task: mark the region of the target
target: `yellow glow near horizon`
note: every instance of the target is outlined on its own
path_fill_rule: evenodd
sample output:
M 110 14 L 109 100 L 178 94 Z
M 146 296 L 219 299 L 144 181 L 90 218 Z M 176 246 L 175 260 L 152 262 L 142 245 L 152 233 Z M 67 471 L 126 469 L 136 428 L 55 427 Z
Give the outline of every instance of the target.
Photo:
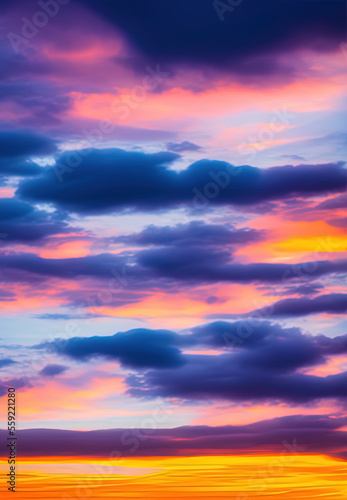
M 128 458 L 107 460 L 80 457 L 52 457 L 21 460 L 18 467 L 16 498 L 21 500 L 34 498 L 41 499 L 50 499 L 57 498 L 68 499 L 89 498 L 93 499 L 176 498 L 183 500 L 190 498 L 214 499 L 223 498 L 242 500 L 260 498 L 264 500 L 276 499 L 297 500 L 322 498 L 338 500 L 347 500 L 347 462 L 322 455 L 294 455 L 289 452 L 285 452 L 275 455 L 260 455 Z M 60 473 L 60 467 L 64 464 L 80 465 L 80 473 L 76 474 L 76 467 L 71 467 L 71 473 Z M 55 473 L 42 472 L 43 466 L 49 464 L 56 464 Z M 2 492 L 4 483 L 5 464 L 3 459 L 1 462 Z M 114 474 L 111 465 L 124 472 Z M 10 492 L 6 492 L 2 498 L 10 498 Z M 30 464 L 30 471 L 26 466 Z

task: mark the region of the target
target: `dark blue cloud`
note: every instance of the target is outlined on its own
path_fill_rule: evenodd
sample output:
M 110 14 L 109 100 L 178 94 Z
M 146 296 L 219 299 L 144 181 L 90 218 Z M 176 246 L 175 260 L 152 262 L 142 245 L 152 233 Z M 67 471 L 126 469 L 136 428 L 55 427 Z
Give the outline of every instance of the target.
M 342 163 L 315 165 L 286 166 L 263 169 L 248 166 L 240 167 L 233 167 L 227 162 L 201 160 L 192 164 L 185 170 L 176 172 L 167 168 L 180 157 L 174 153 L 166 152 L 151 154 L 124 151 L 119 149 L 67 151 L 58 158 L 55 168 L 44 169 L 40 178 L 22 181 L 18 191 L 19 195 L 26 199 L 36 202 L 47 202 L 71 211 L 81 213 L 106 213 L 128 210 L 156 210 L 172 208 L 183 205 L 193 208 L 204 208 L 209 205 L 249 205 L 296 196 L 307 196 L 344 191 L 347 186 L 347 171 Z
M 12 198 L 2 198 L 0 201 L 0 222 L 11 221 L 20 218 L 25 217 L 34 211 L 34 207 L 28 203 Z
M 164 3 L 159 0 L 123 2 L 112 2 L 96 0 L 87 0 L 86 4 L 120 28 L 133 43 L 152 60 L 169 64 L 186 63 L 190 65 L 198 64 L 202 66 L 222 67 L 225 72 L 231 71 L 244 60 L 251 66 L 256 56 L 272 54 L 297 48 L 309 48 L 319 52 L 337 48 L 345 37 L 345 4 L 343 0 L 332 1 L 324 0 L 266 0 L 260 2 L 256 0 L 239 1 L 236 8 L 230 7 L 221 18 L 216 11 L 215 2 L 208 0 L 168 0 Z M 249 68 L 249 72 L 264 74 L 264 65 L 254 68 Z
M 70 279 L 74 279 L 85 276 L 111 279 L 113 275 L 111 270 L 118 269 L 123 269 L 128 259 L 119 255 L 107 254 L 101 254 L 94 256 L 90 256 L 79 258 L 57 259 L 45 259 L 31 253 L 22 254 L 0 255 L 0 264 L 3 268 L 4 272 L 13 270 L 48 277 L 56 277 Z M 17 274 L 16 280 L 20 279 Z M 22 278 L 24 279 L 23 273 Z
M 273 324 L 268 321 L 258 321 L 255 326 L 250 322 L 248 323 L 242 320 L 233 322 L 217 321 L 211 323 L 198 326 L 191 329 L 191 334 L 182 337 L 182 341 L 192 346 L 197 345 L 215 348 L 223 348 L 227 347 L 238 348 L 242 347 L 242 349 L 255 346 L 266 339 L 287 338 L 297 337 L 301 335 L 299 328 L 284 328 L 277 324 Z
M 2 198 L 0 201 L 0 233 L 4 235 L 1 242 L 3 246 L 15 242 L 21 242 L 31 244 L 55 234 L 61 234 L 71 231 L 67 222 L 63 220 L 63 216 L 56 213 L 51 213 L 37 209 L 30 204 L 14 198 Z
M 236 363 L 233 354 L 222 354 L 218 356 L 190 356 L 185 365 L 178 370 L 167 370 L 163 378 L 157 370 L 150 370 L 143 375 L 128 379 L 128 383 L 131 387 L 127 391 L 133 396 L 151 398 L 158 396 L 163 397 L 178 398 L 188 401 L 216 401 L 221 400 L 257 402 L 255 401 L 280 402 L 303 404 L 323 399 L 338 399 L 347 397 L 347 372 L 323 377 L 293 372 L 280 373 L 273 369 L 276 362 L 271 356 L 272 369 L 261 368 L 260 361 L 265 362 L 261 357 L 254 366 Z M 298 351 L 294 351 L 295 359 L 290 358 L 290 354 L 281 356 L 280 361 L 285 362 L 286 368 L 290 365 L 289 360 L 294 362 Z
M 164 166 L 171 163 L 179 156 L 170 152 L 151 154 L 135 152 L 127 152 L 117 149 L 105 149 L 103 150 L 88 150 L 64 153 L 58 158 L 56 168 L 46 169 L 42 176 L 34 183 L 22 183 L 19 189 L 20 195 L 33 201 L 42 201 L 51 202 L 76 212 L 97 213 L 107 212 L 117 209 L 132 208 L 155 209 L 161 205 L 172 204 L 174 200 L 166 200 L 168 192 L 174 191 L 177 184 L 177 174 Z M 70 190 L 73 184 L 74 195 Z
M 324 276 L 339 273 L 345 273 L 347 269 L 347 260 L 305 262 L 293 265 L 289 264 L 256 263 L 250 264 L 230 263 L 230 250 L 223 250 L 219 247 L 185 247 L 174 246 L 170 247 L 139 251 L 131 257 L 133 265 L 129 266 L 130 254 L 125 252 L 117 255 L 108 253 L 76 258 L 46 259 L 31 253 L 9 254 L 0 254 L 0 262 L 6 279 L 11 280 L 14 272 L 16 281 L 27 279 L 26 273 L 47 278 L 52 277 L 71 279 L 82 277 L 91 277 L 101 279 L 117 279 L 118 274 L 122 272 L 130 273 L 126 280 L 131 277 L 132 282 L 126 283 L 130 290 L 139 290 L 148 289 L 152 284 L 158 287 L 158 278 L 162 278 L 159 285 L 165 289 L 175 284 L 188 282 L 192 283 L 227 282 L 244 283 L 259 282 L 288 284 L 297 280 L 302 280 L 304 276 L 311 280 Z
M 0 176 L 2 176 L 2 184 L 6 184 L 6 178 L 13 176 L 20 177 L 31 177 L 40 174 L 43 170 L 40 166 L 29 158 L 32 156 L 42 156 L 49 155 L 56 152 L 57 147 L 55 141 L 45 136 L 26 130 L 9 130 L 5 131 L 0 129 Z
M 271 316 L 276 317 L 292 317 L 290 316 L 298 317 L 313 314 L 327 313 L 330 314 L 343 314 L 347 312 L 347 294 L 332 293 L 332 294 L 321 295 L 313 298 L 290 298 L 281 300 L 270 306 L 271 310 Z M 255 310 L 247 314 L 251 315 L 255 314 L 259 311 Z
M 54 141 L 45 136 L 43 136 L 27 130 L 21 131 L 0 131 L 0 157 L 2 158 L 21 157 L 35 155 L 46 155 L 54 153 L 57 149 Z
M 40 166 L 29 158 L 32 156 L 42 156 L 49 155 L 55 152 L 57 148 L 55 141 L 45 136 L 26 130 L 12 130 L 8 131 L 0 130 L 0 173 L 4 178 L 12 176 L 27 177 L 34 176 L 40 174 L 43 170 Z
M 60 374 L 64 372 L 68 369 L 66 366 L 55 364 L 47 364 L 38 374 L 44 377 L 53 377 Z
M 264 232 L 246 228 L 236 229 L 227 224 L 222 225 L 216 224 L 207 224 L 202 221 L 192 221 L 186 224 L 178 224 L 175 226 L 169 226 L 161 227 L 152 225 L 147 227 L 139 233 L 116 238 L 115 241 L 125 242 L 131 245 L 135 244 L 142 246 L 154 245 L 157 246 L 181 246 L 185 248 L 195 246 L 216 246 L 232 244 L 246 244 L 260 240 L 263 235 L 264 237 Z
M 34 162 L 23 159 L 17 159 L 9 158 L 7 159 L 0 159 L 0 174 L 5 178 L 12 176 L 24 177 L 28 177 L 37 175 L 42 172 L 42 168 Z M 6 182 L 2 182 L 3 184 Z
M 174 346 L 175 334 L 171 332 L 163 330 L 154 331 L 143 329 L 138 329 L 119 333 L 113 336 L 109 337 L 72 338 L 66 341 L 63 340 L 52 343 L 44 343 L 37 347 L 42 348 L 53 348 L 57 353 L 66 355 L 79 360 L 86 360 L 97 356 L 101 356 L 112 359 L 119 360 L 123 366 L 134 368 L 154 368 L 159 369 L 172 368 L 176 368 L 180 366 L 184 363 L 184 359 L 179 350 Z
M 174 280 L 210 282 L 232 282 L 245 283 L 255 281 L 262 282 L 287 284 L 291 281 L 304 279 L 311 280 L 328 274 L 339 273 L 345 273 L 347 269 L 347 260 L 325 261 L 318 261 L 299 263 L 294 265 L 286 264 L 260 263 L 243 264 L 231 262 L 230 250 L 223 250 L 218 247 L 214 248 L 202 247 L 197 248 L 191 247 L 184 248 L 170 247 L 167 248 L 157 248 L 139 251 L 136 257 L 140 266 L 155 275 Z
M 259 320 L 255 323 L 241 321 L 233 323 L 218 322 L 193 328 L 190 333 L 177 333 L 164 330 L 154 330 L 140 329 L 120 332 L 110 337 L 75 338 L 42 343 L 34 348 L 50 350 L 79 361 L 87 361 L 94 357 L 102 357 L 119 361 L 125 367 L 132 368 L 142 373 L 127 377 L 128 393 L 138 397 L 176 397 L 187 400 L 224 399 L 234 401 L 278 400 L 279 401 L 303 403 L 319 399 L 347 397 L 347 373 L 323 377 L 300 374 L 301 368 L 323 365 L 329 357 L 347 352 L 347 335 L 334 338 L 304 334 L 297 327 L 289 329 Z M 220 355 L 207 355 L 189 354 L 189 348 L 220 348 Z
M 198 345 L 206 347 L 236 349 L 239 357 L 235 357 L 234 364 L 239 364 L 251 368 L 260 368 L 271 371 L 285 372 L 292 371 L 304 366 L 309 366 L 324 363 L 328 356 L 340 354 L 347 352 L 347 334 L 332 338 L 323 335 L 317 336 L 304 335 L 299 328 L 285 328 L 279 325 L 257 318 L 252 320 L 229 322 L 219 321 L 193 328 L 190 335 L 180 337 L 182 345 L 186 344 L 191 346 Z

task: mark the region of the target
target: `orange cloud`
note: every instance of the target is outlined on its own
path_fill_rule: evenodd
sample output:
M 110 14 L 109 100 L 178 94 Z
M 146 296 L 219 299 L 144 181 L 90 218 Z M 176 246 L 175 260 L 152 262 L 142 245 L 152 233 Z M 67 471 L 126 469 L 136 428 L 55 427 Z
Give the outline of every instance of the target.
M 86 240 L 78 239 L 80 240 L 71 241 L 60 243 L 53 242 L 42 249 L 38 255 L 43 258 L 52 259 L 74 258 L 87 256 L 89 253 L 89 248 L 93 242 Z
M 36 386 L 19 392 L 20 404 L 20 410 L 23 420 L 30 421 L 37 421 L 39 414 L 41 419 L 50 420 L 72 420 L 80 418 L 84 415 L 89 419 L 96 418 L 101 418 L 112 415 L 117 415 L 118 410 L 108 408 L 106 404 L 99 404 L 103 399 L 113 394 L 119 394 L 123 393 L 125 389 L 122 377 L 102 378 L 94 378 L 88 382 L 84 388 L 80 388 L 76 390 L 76 386 L 68 384 L 61 376 L 59 380 L 49 380 L 42 386 Z
M 207 287 L 199 287 L 193 292 L 179 292 L 174 294 L 170 294 L 159 292 L 154 293 L 140 300 L 135 304 L 131 304 L 115 308 L 107 306 L 98 308 L 93 308 L 91 312 L 112 316 L 141 318 L 146 320 L 150 320 L 151 324 L 161 328 L 188 328 L 197 325 L 205 315 L 217 313 L 241 313 L 249 311 L 250 305 L 254 308 L 258 308 L 272 303 L 277 297 L 267 296 L 265 302 L 260 291 L 252 284 L 243 285 L 237 284 L 223 284 L 219 286 Z M 216 303 L 210 304 L 206 302 L 206 298 L 212 294 L 223 298 L 220 303 Z M 179 316 L 176 311 L 180 311 Z

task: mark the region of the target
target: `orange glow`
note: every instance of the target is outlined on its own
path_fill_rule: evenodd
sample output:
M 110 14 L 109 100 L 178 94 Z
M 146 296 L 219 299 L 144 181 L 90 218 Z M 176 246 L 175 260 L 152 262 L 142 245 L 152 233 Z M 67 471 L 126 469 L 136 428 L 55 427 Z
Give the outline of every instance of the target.
M 59 50 L 58 48 L 46 47 L 42 50 L 43 54 L 49 59 L 56 60 L 60 59 L 66 61 L 81 64 L 90 64 L 95 61 L 97 62 L 103 59 L 114 56 L 120 51 L 122 45 L 121 40 L 113 39 L 112 46 L 107 47 L 107 44 L 94 44 L 88 47 L 69 51 L 63 50 Z
M 225 313 L 240 314 L 249 311 L 250 305 L 254 309 L 263 307 L 272 303 L 277 297 L 268 296 L 264 299 L 261 292 L 257 290 L 253 284 L 242 285 L 238 284 L 222 284 L 219 286 L 214 286 L 214 293 L 224 298 L 221 304 L 216 303 L 212 304 L 208 304 L 203 297 L 207 296 L 208 288 L 204 289 L 200 288 L 195 291 L 195 297 L 190 293 L 184 293 L 184 292 L 172 294 L 156 293 L 142 299 L 136 304 L 131 304 L 116 308 L 108 307 L 93 308 L 89 311 L 99 314 L 122 317 L 140 317 L 146 319 L 150 319 L 153 324 L 160 327 L 185 328 L 196 326 L 203 316 L 210 314 Z M 180 311 L 179 315 L 175 312 Z
M 343 253 L 347 251 L 347 242 L 344 229 L 328 225 L 325 220 L 309 221 L 302 220 L 298 221 L 283 219 L 283 216 L 275 215 L 267 215 L 262 217 L 256 218 L 249 222 L 249 226 L 255 229 L 262 229 L 266 231 L 267 237 L 265 241 L 256 242 L 235 251 L 233 254 L 243 258 L 248 262 L 289 262 L 294 263 L 298 261 L 303 262 L 308 261 L 327 260 L 334 259 L 338 253 L 340 258 L 344 258 Z
M 84 94 L 80 92 L 71 92 L 70 96 L 74 102 L 74 107 L 70 113 L 71 117 L 102 119 L 109 119 L 115 123 L 134 124 L 148 128 L 156 128 L 166 120 L 167 128 L 169 123 L 176 124 L 178 120 L 182 120 L 182 109 L 197 119 L 222 116 L 248 109 L 250 102 L 257 103 L 257 110 L 277 109 L 282 110 L 286 102 L 285 108 L 292 113 L 298 113 L 330 109 L 336 98 L 344 90 L 344 78 L 340 75 L 331 78 L 329 82 L 317 79 L 298 81 L 282 87 L 269 89 L 248 87 L 236 84 L 225 85 L 197 93 L 177 87 L 158 94 L 146 93 L 146 97 L 139 102 L 133 99 L 128 113 L 115 110 L 122 105 L 123 99 L 131 98 L 133 88 L 118 88 L 115 94 L 108 93 L 100 94 Z
M 93 378 L 85 388 L 81 388 L 77 391 L 75 386 L 64 383 L 64 378 L 60 377 L 59 381 L 51 380 L 45 383 L 45 385 L 22 389 L 20 395 L 20 410 L 22 418 L 28 421 L 37 421 L 39 415 L 44 416 L 45 420 L 56 420 L 58 415 L 60 419 L 81 419 L 81 413 L 85 412 L 86 418 L 101 418 L 105 416 L 119 415 L 118 410 L 107 409 L 107 405 L 99 405 L 99 401 L 113 393 L 121 394 L 125 390 L 123 383 L 123 378 L 119 377 L 109 378 Z M 43 367 L 41 365 L 37 367 L 38 371 Z M 64 408 L 64 418 L 61 413 Z M 4 421 L 6 415 L 2 415 Z
M 47 292 L 37 292 L 31 291 L 31 297 L 27 293 L 26 287 L 13 287 L 13 291 L 18 294 L 16 298 L 12 301 L 0 302 L 0 308 L 5 314 L 19 310 L 37 310 L 43 307 L 47 308 L 51 307 L 55 307 L 63 303 L 63 301 L 60 301 L 53 297 L 48 297 L 53 291 Z
M 49 258 L 55 259 L 72 258 L 83 257 L 89 254 L 89 247 L 92 242 L 85 240 L 77 240 L 73 241 L 69 241 L 64 243 L 46 246 L 39 254 L 39 256 L 44 258 L 51 259 Z
M 208 425 L 212 426 L 239 425 L 246 425 L 255 423 L 260 421 L 283 417 L 291 415 L 315 415 L 318 413 L 321 415 L 330 415 L 337 411 L 337 407 L 332 404 L 325 404 L 321 403 L 318 409 L 315 405 L 311 407 L 303 406 L 290 407 L 284 403 L 272 404 L 264 404 L 260 405 L 253 405 L 249 404 L 239 405 L 230 405 L 224 404 L 214 405 L 206 409 L 201 408 L 199 414 L 191 423 L 191 425 Z
M 347 371 L 347 355 L 341 355 L 332 358 L 328 360 L 328 362 L 324 365 L 311 368 L 307 369 L 302 369 L 301 372 L 310 375 L 318 376 L 323 377 L 340 373 Z
M 300 500 L 311 498 L 324 498 L 338 500 L 346 500 L 346 484 L 347 462 L 321 455 L 293 454 L 284 448 L 281 454 L 257 455 L 207 456 L 147 458 L 130 458 L 110 459 L 71 457 L 63 459 L 58 457 L 27 459 L 22 458 L 18 467 L 16 498 L 21 500 L 57 498 L 57 491 L 59 498 L 103 498 L 122 499 L 129 498 L 158 499 L 167 498 L 187 500 L 194 498 L 249 500 L 261 498 L 265 500 L 273 499 Z M 6 465 L 3 459 L 0 463 L 2 485 L 5 484 Z M 46 467 L 51 464 L 56 465 L 55 473 L 48 472 Z M 1 498 L 12 498 L 12 492 L 6 491 Z M 71 473 L 66 473 L 64 462 L 70 465 Z

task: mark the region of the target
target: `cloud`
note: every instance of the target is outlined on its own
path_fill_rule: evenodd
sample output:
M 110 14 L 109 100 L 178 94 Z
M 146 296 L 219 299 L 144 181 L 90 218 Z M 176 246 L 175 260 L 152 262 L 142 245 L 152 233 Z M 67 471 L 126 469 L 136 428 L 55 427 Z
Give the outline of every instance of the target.
M 310 196 L 327 193 L 340 192 L 347 188 L 347 171 L 342 163 L 275 167 L 264 169 L 249 166 L 233 167 L 228 163 L 219 161 L 201 160 L 192 164 L 185 170 L 176 172 L 167 168 L 180 157 L 176 153 L 166 152 L 151 154 L 114 149 L 67 151 L 58 158 L 54 168 L 45 168 L 40 177 L 22 181 L 17 192 L 24 199 L 35 202 L 47 202 L 76 213 L 109 213 L 127 210 L 142 210 L 149 211 L 187 206 L 193 208 L 204 208 L 209 205 L 249 205 L 296 196 Z
M 201 346 L 215 348 L 223 348 L 230 347 L 237 348 L 241 347 L 244 349 L 258 344 L 266 339 L 286 338 L 291 339 L 297 338 L 302 334 L 298 328 L 284 328 L 280 325 L 271 323 L 268 321 L 258 321 L 256 327 L 249 323 L 241 320 L 232 322 L 219 321 L 197 326 L 191 329 L 190 335 L 182 336 L 182 343 L 187 345 L 194 346 L 200 345 Z
M 34 207 L 28 203 L 12 198 L 2 198 L 0 201 L 0 222 L 11 221 L 20 218 L 25 217 L 34 211 Z
M 12 159 L 0 159 L 0 175 L 6 178 L 12 176 L 24 177 L 28 177 L 37 175 L 42 172 L 42 168 L 34 162 L 25 160 L 21 160 L 10 158 Z
M 3 358 L 1 359 L 0 360 L 0 368 L 13 364 L 14 364 L 17 362 L 10 358 Z
M 57 150 L 55 142 L 47 137 L 27 130 L 21 131 L 0 131 L 0 157 L 2 158 L 21 157 L 35 155 L 46 155 L 54 153 Z
M 13 51 L 11 46 L 3 43 L 0 49 L 0 62 L 2 69 L 1 75 L 2 79 L 0 86 L 6 81 L 12 84 L 19 77 L 26 77 L 26 84 L 28 84 L 28 79 L 46 74 L 48 69 L 46 64 L 29 57 L 23 54 L 17 54 Z M 0 99 L 8 98 L 6 92 L 0 94 Z M 6 88 L 6 86 L 1 88 Z
M 305 161 L 307 160 L 303 157 L 298 155 L 293 154 L 291 155 L 287 154 L 283 154 L 282 156 L 281 154 L 281 158 L 287 158 L 292 160 Z
M 201 147 L 191 142 L 187 141 L 184 141 L 180 143 L 176 143 L 168 142 L 167 147 L 168 151 L 172 151 L 178 153 L 190 151 L 196 151 L 201 149 Z
M 6 178 L 11 176 L 28 177 L 38 175 L 44 170 L 36 163 L 28 158 L 32 156 L 43 156 L 55 153 L 57 148 L 55 141 L 45 136 L 26 130 L 15 130 L 8 131 L 0 130 L 0 175 Z
M 198 0 L 169 2 L 164 4 L 159 0 L 154 0 L 148 5 L 144 5 L 140 0 L 136 0 L 131 3 L 112 3 L 105 1 L 89 0 L 82 5 L 88 5 L 122 31 L 132 44 L 156 62 L 164 62 L 173 66 L 183 64 L 207 66 L 221 69 L 225 72 L 231 72 L 245 60 L 250 66 L 258 56 L 305 48 L 320 52 L 336 49 L 345 38 L 345 9 L 344 2 L 332 2 L 327 0 L 313 1 L 297 1 L 287 0 L 280 2 L 273 0 L 264 0 L 261 4 L 256 0 L 248 0 L 247 4 L 240 1 L 236 8 L 231 7 L 222 16 L 211 0 Z M 264 73 L 264 67 L 257 67 L 258 74 Z
M 21 242 L 31 244 L 55 234 L 67 233 L 71 231 L 67 222 L 63 220 L 63 216 L 56 213 L 51 213 L 36 208 L 30 204 L 14 198 L 0 198 L 0 233 L 7 236 L 1 240 L 2 245 L 6 245 L 15 242 Z
M 0 82 L 0 101 L 10 103 L 14 103 L 23 112 L 18 116 L 17 123 L 24 127 L 30 128 L 34 120 L 36 127 L 50 127 L 58 125 L 61 123 L 59 116 L 68 110 L 71 104 L 71 98 L 68 94 L 68 90 L 62 88 L 43 81 L 36 81 L 28 79 L 24 72 L 16 79 L 10 79 L 7 81 Z M 35 68 L 35 62 L 28 62 L 32 69 Z
M 260 321 L 255 325 L 241 321 L 233 323 L 218 322 L 193 328 L 189 333 L 177 333 L 165 330 L 136 329 L 104 337 L 76 338 L 43 343 L 33 347 L 37 349 L 53 350 L 59 355 L 66 356 L 81 362 L 97 357 L 118 361 L 125 367 L 134 369 L 139 373 L 127 376 L 128 393 L 137 397 L 173 397 L 185 400 L 274 401 L 283 401 L 287 403 L 307 403 L 314 400 L 347 397 L 347 372 L 323 377 L 300 373 L 302 368 L 324 365 L 331 356 L 347 353 L 347 335 L 331 338 L 322 335 L 314 337 L 303 333 L 297 328 L 284 328 L 278 325 Z M 190 354 L 188 349 L 202 347 L 219 349 L 221 353 L 213 355 Z
M 78 431 L 51 429 L 33 429 L 16 431 L 21 444 L 21 456 L 70 456 L 73 449 L 75 456 L 109 456 L 115 449 L 123 456 L 189 456 L 193 454 L 202 455 L 257 452 L 267 454 L 281 453 L 284 449 L 290 456 L 305 452 L 338 456 L 345 451 L 347 444 L 347 432 L 341 430 L 347 423 L 346 417 L 339 417 L 327 415 L 295 415 L 261 421 L 245 425 L 223 426 L 212 427 L 206 426 L 189 426 L 167 429 L 112 429 L 87 431 L 83 432 Z M 0 438 L 5 439 L 6 431 L 0 429 Z M 6 450 L 2 447 L 0 451 L 1 456 L 5 456 Z M 156 416 L 148 416 L 155 422 Z
M 122 365 L 126 367 L 137 368 L 154 368 L 159 369 L 176 368 L 182 365 L 184 361 L 180 351 L 172 345 L 174 334 L 164 330 L 154 331 L 143 329 L 137 329 L 126 332 L 120 332 L 114 336 L 108 337 L 73 338 L 66 341 L 57 341 L 53 343 L 44 343 L 36 347 L 47 348 L 53 347 L 57 353 L 66 355 L 79 360 L 86 360 L 93 357 L 102 356 L 110 359 L 119 360 Z
M 63 153 L 57 160 L 57 165 L 60 175 L 63 175 L 64 166 L 66 167 L 63 182 L 59 182 L 55 169 L 46 169 L 43 175 L 34 183 L 21 183 L 19 190 L 20 195 L 33 201 L 43 201 L 55 203 L 57 206 L 69 208 L 70 210 L 85 213 L 107 213 L 117 208 L 121 209 L 129 207 L 134 208 L 155 209 L 162 203 L 166 205 L 166 195 L 177 183 L 177 174 L 164 168 L 178 158 L 176 154 L 167 152 L 163 153 L 149 154 L 134 152 L 128 152 L 118 149 L 104 149 L 99 150 L 72 152 Z M 82 163 L 75 168 L 67 167 L 74 158 L 82 159 Z M 73 197 L 70 191 L 71 184 L 75 185 Z
M 115 269 L 123 269 L 127 261 L 127 258 L 119 255 L 107 254 L 102 254 L 78 258 L 58 259 L 44 259 L 32 253 L 21 253 L 23 254 L 0 255 L 0 262 L 4 270 L 7 269 L 9 278 L 10 278 L 9 271 L 14 270 L 47 277 L 54 277 L 70 279 L 74 279 L 85 276 L 111 279 L 113 276 L 112 271 Z M 16 280 L 20 279 L 17 275 Z M 24 279 L 23 273 L 22 278 Z
M 47 364 L 39 373 L 39 375 L 46 377 L 53 377 L 60 374 L 64 372 L 68 369 L 66 366 L 55 364 Z
M 186 224 L 178 224 L 175 226 L 166 226 L 162 227 L 151 225 L 147 227 L 139 233 L 118 237 L 114 241 L 124 242 L 132 245 L 134 244 L 142 246 L 154 245 L 157 246 L 181 246 L 185 248 L 195 246 L 215 246 L 231 244 L 246 244 L 260 240 L 265 232 L 246 228 L 236 229 L 229 225 L 207 224 L 202 221 L 192 221 Z
M 202 247 L 198 248 L 191 247 L 185 248 L 167 247 L 169 248 L 157 248 L 139 251 L 136 257 L 139 265 L 156 276 L 165 277 L 172 280 L 207 282 L 229 282 L 242 283 L 259 282 L 288 284 L 288 282 L 302 279 L 303 275 L 312 280 L 325 275 L 346 272 L 347 266 L 347 260 L 305 262 L 293 265 L 276 263 L 259 263 L 243 264 L 230 262 L 231 258 L 230 251 L 217 248 Z
M 266 291 L 265 295 L 276 296 L 291 296 L 289 295 L 310 296 L 317 295 L 324 287 L 323 285 L 316 282 L 310 282 L 300 285 L 293 283 L 292 285 L 274 290 L 273 287 L 270 288 L 265 285 L 261 288 Z
M 191 356 L 186 364 L 179 370 L 167 370 L 164 378 L 155 370 L 151 370 L 140 376 L 128 378 L 127 381 L 130 386 L 128 393 L 136 397 L 161 397 L 178 398 L 185 401 L 217 401 L 226 400 L 230 401 L 269 402 L 280 402 L 304 404 L 317 400 L 347 398 L 347 372 L 323 377 L 292 372 L 280 374 L 273 370 L 265 370 L 258 367 L 246 367 L 239 364 L 234 364 L 234 357 L 230 354 L 222 354 L 218 356 Z
M 0 289 L 0 301 L 9 302 L 11 302 L 15 300 L 15 294 L 7 290 Z M 0 274 L 1 279 L 4 277 Z
M 345 209 L 347 206 L 347 194 L 342 194 L 338 196 L 337 197 L 326 200 L 322 202 L 315 207 L 316 210 L 321 210 L 332 209 L 330 210 L 339 209 Z
M 47 313 L 38 315 L 34 315 L 35 318 L 49 320 L 64 321 L 68 321 L 74 319 L 88 319 L 101 317 L 99 315 L 90 313 L 75 313 L 66 314 L 62 313 Z
M 177 87 L 175 76 L 189 71 L 189 79 L 185 86 L 199 91 L 209 79 L 219 83 L 229 80 L 261 85 L 272 85 L 278 80 L 287 82 L 296 77 L 302 77 L 303 53 L 324 53 L 338 50 L 345 37 L 343 0 L 332 2 L 328 0 L 284 0 L 279 3 L 274 0 L 264 0 L 261 6 L 257 0 L 240 1 L 236 7 L 224 3 L 229 10 L 221 15 L 221 3 L 205 0 L 175 1 L 164 5 L 158 0 L 152 0 L 146 7 L 138 0 L 134 0 L 132 5 L 93 0 L 81 1 L 60 11 L 55 32 L 44 30 L 41 34 L 43 45 L 73 53 L 84 44 L 88 48 L 96 39 L 104 39 L 104 46 L 109 48 L 109 38 L 120 39 L 127 50 L 119 56 L 114 56 L 105 62 L 102 53 L 99 62 L 101 71 L 110 76 L 115 69 L 131 69 L 135 75 L 149 64 L 153 66 L 159 64 L 170 72 L 173 84 Z M 9 59 L 7 54 L 2 55 L 5 77 L 10 81 L 22 74 L 24 82 L 34 74 L 50 78 L 55 70 L 61 75 L 59 81 L 64 80 L 64 67 L 58 57 L 54 62 L 48 57 L 38 57 L 28 51 L 28 60 L 17 55 Z M 68 61 L 70 79 L 77 89 L 86 89 L 88 93 L 94 91 L 92 72 L 81 71 L 83 60 L 75 65 Z M 50 113 L 46 92 L 42 91 L 42 119 L 54 118 L 55 113 Z M 10 9 L 10 31 L 20 32 L 15 8 Z M 71 8 L 75 17 L 83 18 L 83 23 L 71 30 Z M 40 92 L 33 88 L 27 95 L 28 102 L 33 95 L 40 103 Z M 32 16 L 26 4 L 17 0 L 22 12 Z M 110 87 L 109 78 L 104 78 L 98 85 Z M 200 70 L 200 79 L 190 76 L 196 69 Z M 38 104 L 36 118 L 39 119 L 40 109 Z M 55 93 L 56 98 L 61 92 L 58 88 Z M 85 7 L 90 7 L 93 12 L 89 13 Z M 79 76 L 80 83 L 78 87 L 76 81 Z M 115 62 L 113 68 L 109 61 Z
M 86 277 L 111 280 L 119 278 L 119 273 L 124 273 L 129 291 L 133 289 L 139 290 L 148 289 L 152 281 L 156 281 L 155 287 L 158 287 L 158 277 L 162 278 L 160 286 L 166 288 L 174 282 L 209 283 L 225 282 L 244 283 L 258 282 L 287 284 L 302 279 L 302 272 L 306 272 L 308 277 L 312 280 L 327 275 L 346 272 L 347 268 L 347 260 L 305 262 L 296 264 L 258 263 L 249 264 L 231 263 L 230 249 L 224 250 L 219 247 L 201 247 L 193 246 L 185 248 L 184 245 L 145 250 L 141 250 L 131 256 L 132 266 L 129 265 L 130 254 L 126 252 L 115 254 L 107 253 L 82 257 L 54 259 L 43 258 L 32 253 L 0 254 L 0 264 L 4 272 L 6 280 L 14 279 L 20 281 L 28 279 L 30 274 L 46 278 L 53 277 L 64 279 L 74 279 Z
M 331 226 L 335 227 L 339 227 L 343 228 L 347 227 L 347 217 L 343 218 L 339 218 L 331 220 L 328 220 L 327 223 Z
M 271 316 L 276 317 L 292 317 L 290 316 L 298 317 L 313 314 L 319 314 L 323 313 L 334 314 L 342 314 L 347 312 L 347 294 L 332 293 L 332 294 L 321 295 L 314 298 L 290 298 L 281 300 L 268 307 L 271 309 Z M 244 316 L 253 315 L 260 311 L 256 310 L 244 315 Z
M 8 389 L 11 388 L 15 388 L 16 390 L 24 388 L 28 388 L 32 387 L 32 385 L 27 377 L 18 377 L 20 378 L 16 378 L 8 379 L 0 381 L 0 397 L 1 397 L 8 394 Z

